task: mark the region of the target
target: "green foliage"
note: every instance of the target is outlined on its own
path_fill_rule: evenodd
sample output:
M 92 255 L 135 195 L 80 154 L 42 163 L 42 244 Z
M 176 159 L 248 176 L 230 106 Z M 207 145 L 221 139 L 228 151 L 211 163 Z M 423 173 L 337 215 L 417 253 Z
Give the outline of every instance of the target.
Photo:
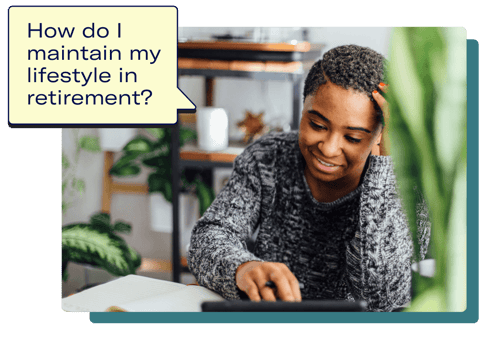
M 465 186 L 459 185 L 465 181 L 466 161 L 466 35 L 463 28 L 394 28 L 387 74 L 390 87 L 387 96 L 391 115 L 388 127 L 388 134 L 391 140 L 391 154 L 393 158 L 400 191 L 412 232 L 416 232 L 416 208 L 417 198 L 412 189 L 416 187 L 428 204 L 431 224 L 431 250 L 437 266 L 435 278 L 423 281 L 416 273 L 414 277 L 415 297 L 412 304 L 412 309 L 418 311 L 452 311 L 453 307 L 448 302 L 449 295 L 457 289 L 466 288 L 456 284 L 461 281 L 460 275 L 451 279 L 457 283 L 448 285 L 450 279 L 449 258 L 452 249 L 457 250 L 457 246 L 466 235 L 465 224 L 454 224 L 454 220 L 461 219 L 450 213 L 456 213 L 465 216 Z M 447 245 L 452 241 L 453 246 Z M 460 270 L 453 273 L 460 274 Z
M 82 136 L 79 140 L 79 144 L 80 148 L 91 152 L 99 152 L 101 151 L 98 137 L 88 136 Z
M 171 137 L 171 128 L 147 128 L 146 130 L 150 135 L 150 137 L 138 136 L 127 144 L 123 149 L 123 154 L 110 170 L 110 174 L 117 177 L 136 176 L 141 172 L 142 166 L 153 169 L 147 179 L 150 193 L 161 193 L 166 201 L 172 202 L 172 162 L 170 149 Z M 182 176 L 182 188 L 185 190 L 190 190 L 194 191 L 199 199 L 200 205 L 200 216 L 207 209 L 215 198 L 213 189 L 206 185 L 201 179 L 197 178 L 193 182 L 188 182 L 184 176 Z M 196 139 L 196 132 L 186 128 L 180 128 L 180 147 L 184 145 L 188 141 Z
M 77 164 L 82 150 L 95 153 L 101 151 L 98 137 L 88 136 L 83 136 L 79 137 L 79 129 L 73 129 L 73 131 L 75 146 L 74 162 L 72 164 L 66 152 L 62 152 L 62 213 L 64 214 L 71 204 L 78 193 L 80 197 L 84 194 L 86 187 L 84 180 L 76 177 Z
M 63 259 L 62 270 L 63 280 L 67 280 L 68 275 L 66 268 L 69 261 L 86 264 L 102 268 L 106 270 L 113 275 L 122 276 L 135 273 L 141 262 L 141 256 L 133 249 L 120 237 L 114 231 L 121 231 L 130 232 L 131 226 L 123 222 L 118 222 L 112 227 L 109 214 L 103 213 L 97 213 L 90 218 L 90 223 L 80 223 L 67 225 L 62 228 L 62 255 Z

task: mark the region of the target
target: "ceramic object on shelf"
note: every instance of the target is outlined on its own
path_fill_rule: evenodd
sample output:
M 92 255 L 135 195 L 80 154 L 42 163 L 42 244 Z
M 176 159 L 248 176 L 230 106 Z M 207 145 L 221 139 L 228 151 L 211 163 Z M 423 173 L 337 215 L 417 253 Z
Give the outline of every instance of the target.
M 198 145 L 199 149 L 206 151 L 220 151 L 225 150 L 228 146 L 228 117 L 226 112 L 223 108 L 211 107 L 198 108 L 197 117 L 197 125 Z
M 136 133 L 136 129 L 132 128 L 103 128 L 99 129 L 100 141 L 100 146 L 103 151 L 108 151 L 117 152 L 121 151 L 124 146 L 135 137 Z

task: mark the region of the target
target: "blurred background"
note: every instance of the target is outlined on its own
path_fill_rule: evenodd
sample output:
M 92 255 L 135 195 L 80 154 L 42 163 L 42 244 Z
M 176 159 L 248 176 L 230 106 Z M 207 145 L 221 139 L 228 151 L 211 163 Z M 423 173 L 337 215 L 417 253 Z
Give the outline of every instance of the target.
M 464 28 L 266 28 L 245 27 L 227 28 L 178 28 L 178 86 L 197 107 L 197 114 L 179 114 L 182 172 L 172 166 L 171 149 L 171 129 L 62 129 L 63 257 L 63 297 L 90 286 L 130 273 L 185 283 L 196 283 L 186 267 L 186 256 L 192 228 L 230 176 L 232 160 L 251 142 L 267 132 L 297 129 L 301 111 L 303 82 L 309 68 L 323 53 L 336 46 L 352 44 L 368 47 L 384 55 L 389 61 L 387 76 L 390 90 L 387 96 L 393 118 L 387 128 L 391 146 L 386 145 L 394 161 L 399 187 L 412 232 L 416 232 L 416 207 L 421 197 L 428 207 L 431 224 L 431 242 L 428 254 L 422 262 L 413 265 L 413 305 L 406 311 L 464 311 L 467 305 L 466 282 L 466 172 L 467 168 L 466 33 Z M 175 185 L 179 188 L 179 242 L 177 250 L 173 249 L 172 189 Z M 256 56 L 247 49 L 247 45 L 258 45 Z M 174 183 L 172 176 L 176 172 L 181 180 Z M 412 188 L 417 188 L 418 199 L 412 196 Z M 173 272 L 173 261 L 182 268 Z M 280 55 L 282 47 L 291 52 Z
M 207 105 L 223 108 L 228 116 L 228 131 L 230 142 L 242 140 L 244 133 L 237 124 L 245 118 L 247 110 L 254 114 L 263 113 L 264 123 L 273 129 L 287 130 L 291 127 L 293 108 L 293 85 L 291 81 L 237 77 L 216 77 L 211 102 L 206 101 L 207 88 L 204 76 L 179 76 L 179 87 L 196 105 L 197 109 Z M 113 162 L 117 162 L 123 155 L 122 149 L 127 142 L 140 135 L 153 139 L 154 135 L 144 129 L 129 130 L 122 135 L 121 144 L 107 146 L 101 129 L 62 129 L 62 150 L 68 166 L 63 172 L 68 184 L 64 189 L 64 201 L 63 226 L 79 223 L 89 223 L 90 217 L 102 209 L 105 154 L 109 150 L 113 152 Z M 391 28 L 299 28 L 292 27 L 272 28 L 267 27 L 205 28 L 180 28 L 178 30 L 178 42 L 222 40 L 242 42 L 300 43 L 305 42 L 322 45 L 316 54 L 320 56 L 333 47 L 346 44 L 355 44 L 369 47 L 387 56 Z M 153 222 L 151 205 L 159 198 L 145 193 L 113 193 L 110 207 L 111 222 L 124 221 L 131 226 L 131 233 L 119 235 L 142 256 L 142 267 L 135 273 L 161 279 L 172 280 L 171 264 L 172 254 L 172 215 L 165 215 L 162 223 Z M 86 285 L 104 282 L 114 277 L 103 269 L 84 264 L 69 262 L 67 269 L 68 278 L 63 284 L 63 296 L 69 295 Z M 197 195 L 183 192 L 180 197 L 181 257 L 185 256 L 191 230 L 199 215 L 199 205 Z M 217 193 L 231 171 L 229 167 L 213 168 L 204 181 Z M 115 182 L 145 185 L 152 169 L 143 166 L 140 173 L 129 176 L 112 177 Z M 181 282 L 194 283 L 193 277 L 187 273 L 181 273 Z M 195 131 L 192 119 L 187 117 L 182 123 L 185 127 Z M 297 108 L 300 113 L 302 103 L 299 90 Z M 111 141 L 119 136 L 110 134 Z M 166 213 L 172 209 L 167 206 Z

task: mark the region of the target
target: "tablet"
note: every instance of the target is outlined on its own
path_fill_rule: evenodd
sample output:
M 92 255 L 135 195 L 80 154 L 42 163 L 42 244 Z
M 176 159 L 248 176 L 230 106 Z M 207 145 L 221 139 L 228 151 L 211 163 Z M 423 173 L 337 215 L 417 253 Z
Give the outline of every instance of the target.
M 229 301 L 203 302 L 201 308 L 203 312 L 363 312 L 367 311 L 367 303 L 363 301 L 323 300 L 304 300 L 300 302 L 288 302 L 280 301 L 272 302 L 264 301 L 256 302 L 240 300 Z

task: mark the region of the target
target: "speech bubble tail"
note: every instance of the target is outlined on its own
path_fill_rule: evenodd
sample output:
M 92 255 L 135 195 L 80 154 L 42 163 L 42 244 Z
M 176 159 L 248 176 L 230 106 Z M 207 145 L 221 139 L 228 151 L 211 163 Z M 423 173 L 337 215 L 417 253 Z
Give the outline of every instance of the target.
M 196 105 L 179 89 L 177 89 L 176 92 L 174 101 L 175 105 L 175 108 L 181 113 L 195 113 L 196 111 Z

